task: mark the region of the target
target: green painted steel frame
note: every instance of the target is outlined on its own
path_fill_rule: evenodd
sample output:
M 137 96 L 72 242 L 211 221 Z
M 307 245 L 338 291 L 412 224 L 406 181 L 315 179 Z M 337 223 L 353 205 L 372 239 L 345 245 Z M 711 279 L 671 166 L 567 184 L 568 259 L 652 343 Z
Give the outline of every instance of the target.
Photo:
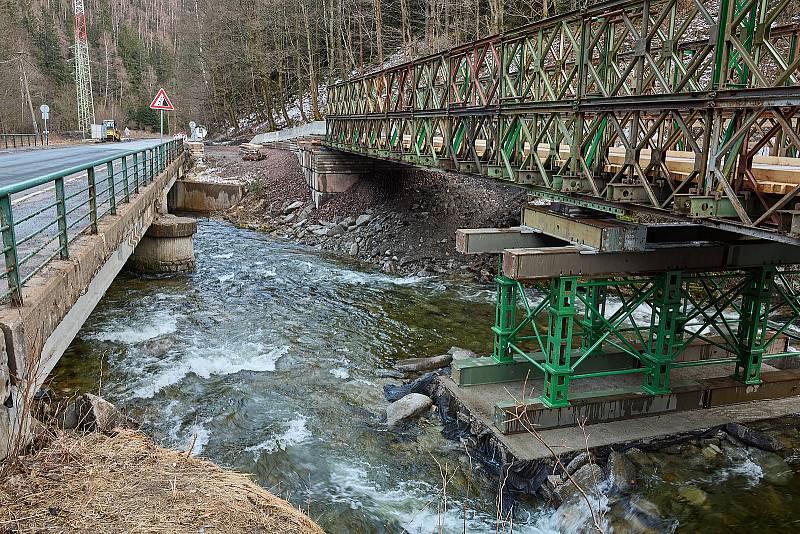
M 781 231 L 773 206 L 788 204 L 798 190 L 781 199 L 760 192 L 753 170 L 753 158 L 765 151 L 778 157 L 800 153 L 800 71 L 800 27 L 793 22 L 787 0 L 611 0 L 411 62 L 328 87 L 326 144 L 332 148 L 416 165 L 483 175 L 524 185 L 541 194 L 562 194 L 567 202 L 623 202 L 632 209 L 680 210 L 682 196 L 724 197 L 731 207 L 730 213 L 708 215 L 745 228 L 774 232 Z M 676 174 L 667 167 L 667 153 L 675 150 L 687 153 L 695 160 L 690 171 Z M 630 199 L 614 197 L 619 190 Z
M 642 374 L 642 390 L 651 395 L 670 394 L 670 372 L 676 368 L 727 363 L 736 365 L 734 377 L 746 384 L 760 384 L 761 365 L 765 360 L 800 356 L 798 351 L 768 350 L 780 335 L 799 341 L 800 335 L 794 328 L 800 319 L 798 296 L 788 275 L 797 273 L 766 267 L 742 272 L 704 273 L 669 272 L 626 279 L 582 279 L 573 275 L 553 278 L 538 294 L 539 302 L 532 305 L 529 293 L 520 282 L 504 276 L 497 277 L 497 299 L 493 359 L 500 365 L 512 364 L 517 354 L 544 373 L 544 381 L 539 399 L 546 406 L 556 408 L 570 405 L 569 386 L 574 380 L 633 374 Z M 595 372 L 581 372 L 581 366 L 590 358 L 603 356 L 605 350 L 627 354 L 635 364 L 629 367 Z M 731 357 L 681 361 L 680 356 L 697 340 L 718 347 Z M 544 362 L 535 356 L 544 354 Z
M 54 258 L 69 259 L 69 243 L 82 232 L 98 233 L 98 220 L 106 213 L 116 215 L 118 204 L 131 202 L 129 177 L 133 174 L 133 194 L 138 194 L 141 187 L 148 184 L 183 152 L 183 141 L 174 140 L 152 147 L 128 152 L 66 169 L 6 186 L 0 188 L 0 230 L 2 236 L 5 271 L 0 277 L 6 279 L 8 288 L 0 297 L 9 299 L 14 306 L 23 305 L 22 286 Z M 15 216 L 12 195 L 31 191 L 51 184 L 54 192 L 54 202 L 35 205 L 33 212 Z M 86 186 L 68 193 L 65 188 L 65 182 L 79 180 L 84 172 Z M 105 187 L 98 190 L 97 169 L 105 169 Z M 104 213 L 99 209 L 107 202 L 108 208 Z

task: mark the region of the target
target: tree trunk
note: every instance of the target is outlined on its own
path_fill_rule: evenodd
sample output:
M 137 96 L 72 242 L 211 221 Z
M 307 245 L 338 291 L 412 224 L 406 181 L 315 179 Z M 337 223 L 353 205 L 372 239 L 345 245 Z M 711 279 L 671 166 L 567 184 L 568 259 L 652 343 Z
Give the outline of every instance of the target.
M 311 35 L 311 29 L 309 13 L 305 6 L 301 4 L 305 29 L 307 54 L 308 55 L 309 83 L 311 110 L 314 120 L 321 120 L 321 115 L 319 110 L 318 95 L 318 78 L 313 53 Z
M 378 54 L 378 59 L 379 63 L 383 64 L 384 60 L 383 35 L 382 17 L 381 0 L 374 0 L 375 8 L 375 18 L 376 38 L 376 42 Z
M 410 48 L 412 39 L 411 34 L 410 14 L 409 0 L 400 0 L 401 22 L 401 26 L 402 40 L 405 47 Z

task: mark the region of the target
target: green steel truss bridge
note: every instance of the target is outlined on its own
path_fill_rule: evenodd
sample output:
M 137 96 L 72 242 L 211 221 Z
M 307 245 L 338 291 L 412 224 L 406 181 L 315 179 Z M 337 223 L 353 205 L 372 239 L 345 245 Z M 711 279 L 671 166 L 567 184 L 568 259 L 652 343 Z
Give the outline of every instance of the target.
M 520 378 L 518 368 L 532 369 L 540 395 L 529 406 L 566 407 L 575 401 L 575 383 L 611 379 L 617 393 L 635 390 L 637 395 L 667 396 L 675 392 L 674 372 L 690 367 L 728 368 L 736 384 L 760 385 L 762 394 L 774 386 L 776 369 L 790 367 L 800 307 L 794 273 L 786 266 L 800 262 L 800 212 L 793 206 L 800 189 L 800 6 L 788 0 L 611 0 L 328 87 L 326 147 L 345 152 L 423 167 L 485 176 L 526 187 L 532 196 L 551 201 L 551 208 L 524 207 L 522 228 L 463 230 L 457 237 L 462 253 L 500 253 L 493 362 L 457 364 L 453 376 L 462 386 Z M 666 225 L 641 224 L 643 214 L 674 221 Z

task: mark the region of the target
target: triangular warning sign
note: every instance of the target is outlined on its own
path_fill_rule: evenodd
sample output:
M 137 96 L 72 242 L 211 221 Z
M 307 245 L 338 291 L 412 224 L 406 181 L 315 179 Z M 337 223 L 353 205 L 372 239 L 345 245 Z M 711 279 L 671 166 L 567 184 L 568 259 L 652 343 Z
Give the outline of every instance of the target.
M 173 111 L 174 108 L 171 102 L 164 89 L 161 87 L 157 94 L 149 106 L 151 109 Z

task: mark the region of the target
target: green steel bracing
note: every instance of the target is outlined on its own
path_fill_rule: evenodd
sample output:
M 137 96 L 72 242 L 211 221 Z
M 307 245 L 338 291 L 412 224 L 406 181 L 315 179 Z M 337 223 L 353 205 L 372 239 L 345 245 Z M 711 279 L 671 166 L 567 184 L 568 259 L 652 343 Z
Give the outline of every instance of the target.
M 497 279 L 497 293 L 495 325 L 493 329 L 495 340 L 493 354 L 493 358 L 499 363 L 510 363 L 514 361 L 508 342 L 514 331 L 517 325 L 516 317 L 517 307 L 517 291 L 518 283 L 514 280 L 500 275 Z
M 681 294 L 681 272 L 668 272 L 661 275 L 652 304 L 652 311 L 650 325 L 650 337 L 644 351 L 644 357 L 646 368 L 643 389 L 652 394 L 667 394 L 670 390 L 669 378 L 671 366 L 676 356 L 676 348 L 682 334 L 682 325 L 685 321 L 685 316 Z
M 568 394 L 570 378 L 572 373 L 571 362 L 574 320 L 576 313 L 576 296 L 578 285 L 578 278 L 569 276 L 556 278 L 551 281 L 548 312 L 548 327 L 544 366 L 544 381 L 543 392 L 539 399 L 547 406 L 553 408 L 567 406 L 569 402 Z
M 602 338 L 603 324 L 602 319 L 605 314 L 607 291 L 607 287 L 600 285 L 587 287 L 587 305 L 583 320 L 581 324 L 582 330 L 582 344 L 581 346 L 584 351 L 592 349 L 592 347 L 599 343 L 597 347 L 593 349 L 599 353 L 602 351 Z
M 326 145 L 335 149 L 417 165 L 514 181 L 539 194 L 562 194 L 567 202 L 666 210 L 697 219 L 717 218 L 760 237 L 789 232 L 772 209 L 790 189 L 773 188 L 769 164 L 758 160 L 766 154 L 795 157 L 800 151 L 800 64 L 797 45 L 800 32 L 792 6 L 787 0 L 644 0 L 607 0 L 520 28 L 336 84 L 328 87 Z M 724 201 L 731 209 L 686 211 L 695 198 L 702 204 L 708 197 Z M 780 206 L 792 205 L 789 197 Z
M 552 278 L 546 292 L 533 288 L 525 289 L 520 282 L 504 276 L 497 277 L 497 304 L 494 331 L 494 365 L 478 361 L 458 371 L 473 384 L 496 381 L 503 376 L 519 376 L 526 361 L 541 382 L 539 401 L 552 408 L 569 406 L 570 386 L 576 380 L 606 380 L 599 390 L 628 389 L 608 383 L 609 377 L 641 374 L 641 391 L 650 395 L 665 395 L 671 392 L 671 374 L 676 369 L 708 365 L 726 365 L 735 370 L 734 377 L 745 384 L 759 384 L 763 361 L 800 356 L 786 340 L 800 341 L 800 300 L 792 282 L 796 272 L 769 267 L 748 272 L 690 273 L 677 271 L 622 279 L 586 279 L 574 276 Z
M 739 353 L 734 377 L 747 384 L 760 384 L 762 361 L 765 353 L 768 328 L 769 313 L 773 288 L 772 287 L 775 272 L 774 268 L 768 267 L 750 273 L 748 278 L 747 285 L 742 294 L 742 300 L 738 330 Z

